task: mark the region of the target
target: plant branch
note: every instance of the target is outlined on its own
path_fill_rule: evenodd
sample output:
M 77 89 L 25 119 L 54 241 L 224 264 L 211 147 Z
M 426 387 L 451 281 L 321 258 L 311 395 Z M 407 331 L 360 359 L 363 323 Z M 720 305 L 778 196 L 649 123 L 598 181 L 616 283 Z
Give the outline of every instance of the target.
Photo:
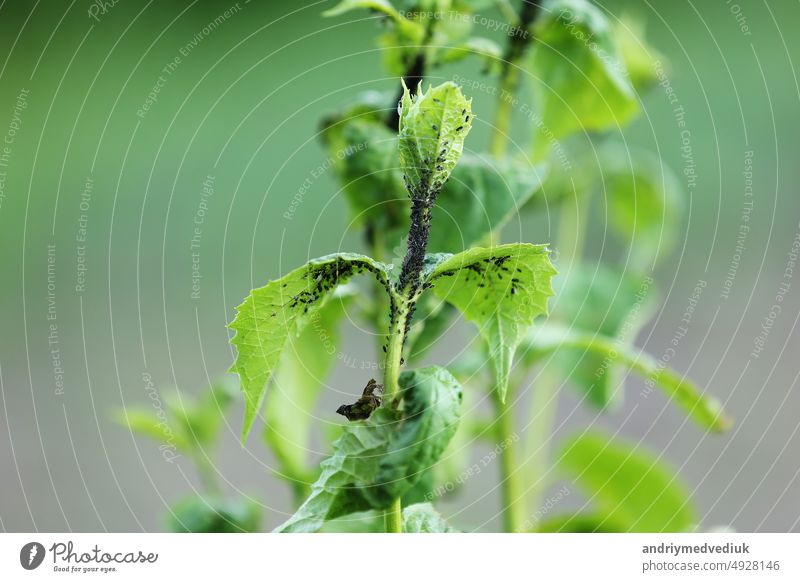
M 431 222 L 431 204 L 423 200 L 414 199 L 412 203 L 411 222 L 408 239 L 408 249 L 404 258 L 400 276 L 391 298 L 390 325 L 386 348 L 384 383 L 384 398 L 390 403 L 398 397 L 400 368 L 404 362 L 403 355 L 403 348 L 413 317 L 415 306 L 420 290 L 420 285 Z M 385 532 L 401 533 L 402 527 L 401 501 L 396 499 L 385 515 Z
M 410 225 L 408 235 L 407 252 L 404 258 L 399 279 L 398 289 L 401 293 L 407 291 L 410 298 L 414 299 L 419 288 L 420 278 L 424 264 L 431 224 L 433 200 L 428 199 L 412 198 L 412 205 Z
M 497 390 L 493 391 L 495 409 L 497 417 L 496 427 L 500 450 L 500 456 L 502 512 L 503 531 L 511 533 L 521 531 L 525 520 L 524 507 L 524 498 L 521 477 L 522 473 L 517 463 L 515 442 L 519 439 L 514 428 L 513 410 L 501 402 Z
M 210 460 L 203 450 L 198 449 L 191 454 L 194 461 L 201 481 L 207 493 L 211 495 L 219 495 L 221 491 L 216 475 L 216 472 Z
M 397 498 L 384 516 L 384 531 L 387 533 L 402 533 L 402 511 L 400 498 Z
M 540 10 L 540 5 L 529 0 L 523 0 L 518 19 L 518 23 L 509 39 L 503 58 L 500 76 L 500 89 L 493 131 L 490 143 L 490 153 L 498 157 L 505 153 L 511 120 L 513 103 L 513 96 L 518 84 L 518 73 L 517 64 L 524 55 L 531 42 L 531 28 Z
M 384 371 L 384 399 L 391 407 L 399 392 L 399 375 L 403 360 L 402 355 L 407 326 L 406 321 L 409 318 L 407 300 L 400 294 L 393 292 L 391 299 L 391 312 L 389 332 L 387 341 Z M 393 502 L 384 515 L 385 533 L 402 533 L 402 515 L 401 501 L 398 497 Z
M 525 442 L 526 459 L 524 465 L 524 473 L 531 476 L 532 482 L 526 493 L 528 513 L 534 513 L 539 509 L 542 493 L 549 484 L 548 474 L 550 463 L 550 440 L 556 416 L 558 400 L 557 390 L 560 384 L 550 371 L 545 369 L 541 371 L 539 376 L 540 380 L 532 390 L 531 409 L 531 420 L 528 426 Z

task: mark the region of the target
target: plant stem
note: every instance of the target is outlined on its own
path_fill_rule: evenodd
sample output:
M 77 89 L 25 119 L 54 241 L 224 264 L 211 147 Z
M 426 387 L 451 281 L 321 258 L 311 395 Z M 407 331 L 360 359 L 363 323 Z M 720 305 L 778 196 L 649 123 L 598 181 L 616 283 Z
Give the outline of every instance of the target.
M 539 13 L 539 5 L 530 0 L 522 0 L 517 26 L 514 33 L 510 38 L 504 55 L 500 77 L 500 88 L 493 132 L 491 137 L 489 150 L 491 154 L 498 157 L 503 155 L 506 151 L 514 101 L 513 97 L 518 85 L 518 73 L 517 64 L 521 59 L 531 41 L 530 34 L 531 26 Z
M 384 516 L 384 531 L 387 533 L 402 533 L 402 511 L 400 498 L 396 498 Z
M 401 294 L 392 293 L 392 313 L 386 349 L 384 377 L 384 399 L 391 406 L 394 399 L 398 396 L 400 391 L 399 384 L 400 369 L 403 361 L 402 355 L 407 326 L 406 322 L 409 315 L 406 299 Z M 398 497 L 393 502 L 384 515 L 384 532 L 389 533 L 402 533 L 402 512 L 401 501 Z
M 502 514 L 503 529 L 507 532 L 517 532 L 522 530 L 525 519 L 523 490 L 521 479 L 522 473 L 517 463 L 515 442 L 519 440 L 514 428 L 513 409 L 502 403 L 496 391 L 494 391 L 494 401 L 497 418 L 496 427 L 500 449 Z
M 384 397 L 388 401 L 396 397 L 399 393 L 399 376 L 402 363 L 402 354 L 405 337 L 405 324 L 408 311 L 405 301 L 400 295 L 394 295 L 392 302 L 393 315 L 389 330 L 386 351 L 384 378 Z
M 559 227 L 557 237 L 558 262 L 561 272 L 568 271 L 582 255 L 590 200 L 588 192 L 582 196 L 577 192 L 573 192 L 572 195 L 567 195 L 563 200 L 559 220 Z
M 513 93 L 517 83 L 517 69 L 510 67 L 504 67 L 504 72 L 501 77 L 500 90 L 498 97 L 497 108 L 495 114 L 494 125 L 490 140 L 489 150 L 490 154 L 496 157 L 500 157 L 504 155 L 506 151 L 509 131 L 513 109 Z
M 216 473 L 214 468 L 204 451 L 199 450 L 192 454 L 200 479 L 207 493 L 210 495 L 216 496 L 220 494 L 221 490 L 216 477 Z
M 546 490 L 549 483 L 548 473 L 550 460 L 550 450 L 549 443 L 558 403 L 557 394 L 558 380 L 546 370 L 542 370 L 540 380 L 532 392 L 531 409 L 531 423 L 529 424 L 524 447 L 527 452 L 524 468 L 524 474 L 531 476 L 532 482 L 526 493 L 528 513 L 533 515 L 539 509 L 542 492 Z
M 421 281 L 431 222 L 431 208 L 436 198 L 435 193 L 422 199 L 412 198 L 411 224 L 409 228 L 408 249 L 404 258 L 399 278 L 391 293 L 390 325 L 386 348 L 384 383 L 384 399 L 391 404 L 400 394 L 399 381 L 400 369 L 403 363 L 403 348 L 412 320 L 421 285 Z M 385 515 L 385 532 L 401 533 L 402 527 L 401 500 L 396 498 Z
M 402 78 L 411 93 L 414 94 L 424 78 L 427 65 L 426 56 L 426 48 L 433 35 L 433 31 L 436 19 L 429 19 L 421 45 L 420 49 L 415 56 Z M 386 124 L 390 130 L 394 131 L 397 129 L 399 121 L 399 112 L 394 108 L 389 114 Z M 404 93 L 401 89 L 394 103 L 398 103 L 402 98 Z

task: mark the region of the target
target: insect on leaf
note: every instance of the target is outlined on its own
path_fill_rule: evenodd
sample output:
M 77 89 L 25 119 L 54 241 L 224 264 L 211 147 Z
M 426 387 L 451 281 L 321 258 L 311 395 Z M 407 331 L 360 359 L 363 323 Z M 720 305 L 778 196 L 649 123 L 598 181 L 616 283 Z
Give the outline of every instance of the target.
M 389 507 L 393 500 L 407 493 L 437 461 L 455 432 L 459 421 L 462 390 L 456 380 L 445 369 L 433 367 L 402 373 L 400 383 L 404 410 L 396 410 L 388 402 L 377 409 L 366 420 L 346 424 L 343 434 L 334 444 L 334 454 L 320 464 L 322 471 L 308 498 L 292 517 L 275 531 L 282 532 L 317 532 L 326 521 L 357 512 Z
M 401 165 L 406 181 L 406 186 L 413 199 L 434 200 L 454 169 L 463 151 L 464 139 L 471 128 L 472 115 L 471 100 L 466 99 L 458 86 L 450 81 L 435 87 L 430 87 L 427 92 L 423 92 L 420 84 L 418 93 L 412 96 L 406 87 L 401 102 L 399 126 L 399 148 Z
M 230 371 L 239 373 L 245 400 L 245 414 L 242 439 L 246 438 L 263 403 L 269 382 L 274 373 L 287 344 L 322 305 L 324 298 L 338 286 L 359 273 L 370 272 L 388 289 L 389 284 L 386 266 L 366 256 L 349 253 L 338 253 L 314 260 L 265 286 L 254 290 L 237 309 L 236 317 L 229 327 L 236 332 L 231 342 L 237 349 L 237 357 Z
M 383 385 L 379 385 L 374 379 L 370 379 L 361 396 L 354 404 L 340 406 L 335 412 L 346 417 L 348 421 L 363 420 L 367 419 L 381 404 L 381 397 L 383 390 Z
M 474 248 L 452 256 L 440 255 L 432 259 L 426 277 L 426 285 L 430 285 L 436 295 L 454 305 L 466 319 L 477 325 L 494 364 L 496 388 L 504 402 L 511 367 L 515 351 L 522 338 L 537 317 L 548 314 L 548 298 L 553 295 L 551 280 L 556 271 L 549 259 L 549 249 L 544 245 L 513 243 L 490 248 Z

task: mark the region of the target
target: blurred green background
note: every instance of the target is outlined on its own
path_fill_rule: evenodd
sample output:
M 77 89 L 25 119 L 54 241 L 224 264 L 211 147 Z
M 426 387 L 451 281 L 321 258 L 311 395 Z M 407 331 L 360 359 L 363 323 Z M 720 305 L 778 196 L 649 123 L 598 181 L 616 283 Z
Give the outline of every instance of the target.
M 133 437 L 110 419 L 115 407 L 147 402 L 146 373 L 161 391 L 173 386 L 196 394 L 233 361 L 225 325 L 247 292 L 310 258 L 340 250 L 364 250 L 332 173 L 315 171 L 327 156 L 316 138 L 320 118 L 365 89 L 394 90 L 399 80 L 385 75 L 373 40 L 380 26 L 364 12 L 327 20 L 319 14 L 333 2 L 149 2 L 121 0 L 103 10 L 85 0 L 60 3 L 21 1 L 0 3 L 0 134 L 6 138 L 0 186 L 0 468 L 0 528 L 7 531 L 161 530 L 166 507 L 198 484 L 189 464 L 164 462 L 156 445 Z M 711 437 L 687 422 L 658 395 L 643 399 L 632 380 L 624 409 L 598 419 L 569 392 L 562 391 L 557 435 L 593 422 L 648 445 L 676 467 L 695 494 L 706 527 L 729 526 L 745 531 L 800 531 L 800 459 L 797 320 L 800 309 L 798 272 L 758 358 L 749 356 L 782 282 L 799 224 L 800 87 L 794 65 L 800 55 L 800 4 L 762 1 L 657 3 L 621 1 L 597 2 L 613 15 L 632 13 L 645 20 L 648 40 L 668 61 L 667 77 L 685 111 L 697 172 L 697 186 L 687 194 L 682 241 L 656 274 L 664 299 L 657 317 L 637 341 L 658 358 L 668 349 L 698 280 L 707 282 L 688 331 L 671 363 L 723 401 L 737 422 L 731 434 Z M 292 506 L 289 491 L 270 474 L 271 458 L 255 435 L 244 449 L 237 444 L 241 407 L 235 408 L 217 467 L 229 490 L 251 495 L 265 506 L 265 529 L 280 523 Z M 674 171 L 682 172 L 681 133 L 664 90 L 657 87 L 642 96 L 645 115 L 624 131 L 625 140 L 657 152 Z M 343 354 L 319 411 L 320 423 L 339 423 L 333 409 L 365 379 L 355 363 L 375 360 L 372 340 L 350 323 Z M 497 529 L 496 474 L 485 470 L 442 510 L 466 528 Z M 744 201 L 746 152 L 752 152 L 754 204 L 741 260 L 728 299 L 721 296 L 736 250 Z M 555 218 L 541 212 L 510 221 L 504 239 L 548 243 Z M 489 94 L 474 92 L 476 125 L 467 147 L 483 151 L 495 103 Z M 480 63 L 470 61 L 436 71 L 434 81 L 458 78 L 481 79 Z M 606 251 L 605 217 L 600 210 L 592 216 L 590 249 L 601 259 Z M 457 331 L 430 358 L 443 364 L 464 341 Z M 305 191 L 290 220 L 283 216 L 301 189 Z M 520 138 L 531 132 L 522 115 L 514 126 Z M 497 31 L 475 31 L 499 39 Z

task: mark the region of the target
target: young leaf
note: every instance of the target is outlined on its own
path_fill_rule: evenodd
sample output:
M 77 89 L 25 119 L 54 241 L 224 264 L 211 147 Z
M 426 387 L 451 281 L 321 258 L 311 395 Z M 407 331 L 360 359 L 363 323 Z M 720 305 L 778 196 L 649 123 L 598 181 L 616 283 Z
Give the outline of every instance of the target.
M 651 453 L 644 451 L 636 444 L 614 440 L 608 435 L 596 432 L 588 432 L 570 440 L 564 446 L 557 462 L 559 467 L 585 491 L 590 501 L 611 524 L 621 524 L 628 532 L 674 532 L 687 531 L 697 523 L 698 519 L 688 491 L 680 481 L 674 471 L 667 468 Z
M 551 319 L 559 321 L 574 330 L 589 334 L 596 333 L 613 338 L 620 348 L 630 346 L 643 326 L 648 321 L 654 310 L 656 299 L 651 280 L 625 275 L 600 265 L 577 264 L 563 277 L 556 278 L 557 297 Z M 622 379 L 619 375 L 615 357 L 610 359 L 580 350 L 565 348 L 559 352 L 552 362 L 564 377 L 569 379 L 581 392 L 587 394 L 589 402 L 600 408 L 618 406 L 622 401 Z
M 265 410 L 264 438 L 281 466 L 277 474 L 299 485 L 309 481 L 312 474 L 307 462 L 315 402 L 336 358 L 338 342 L 338 324 L 355 293 L 344 286 L 336 290 L 309 319 L 297 336 L 284 351 L 276 372 L 276 385 L 267 398 Z
M 658 388 L 690 417 L 702 427 L 717 432 L 723 432 L 730 427 L 731 421 L 725 414 L 718 400 L 702 393 L 691 381 L 684 379 L 674 371 L 665 367 L 650 356 L 628 345 L 621 344 L 614 338 L 594 333 L 583 333 L 558 325 L 547 324 L 531 332 L 525 341 L 526 348 L 535 353 L 537 358 L 555 350 L 571 350 L 580 351 L 590 356 L 627 367 L 641 376 L 648 384 Z
M 161 417 L 157 416 L 155 412 L 141 407 L 134 407 L 116 411 L 115 418 L 119 424 L 128 428 L 133 432 L 150 438 L 160 443 L 175 445 L 176 449 L 184 453 L 188 452 L 191 446 L 184 433 L 173 428 L 165 414 Z
M 543 6 L 543 13 L 535 25 L 536 42 L 531 53 L 531 75 L 535 80 L 534 89 L 544 125 L 557 139 L 579 130 L 598 131 L 626 124 L 638 111 L 638 103 L 624 67 L 624 63 L 613 40 L 612 31 L 604 14 L 587 0 L 548 0 Z
M 408 206 L 400 161 L 397 136 L 386 127 L 384 118 L 391 96 L 371 92 L 359 96 L 357 105 L 327 118 L 323 130 L 323 140 L 340 178 L 353 217 L 380 230 L 383 251 L 388 256 L 408 231 Z M 455 252 L 485 240 L 490 233 L 499 231 L 532 196 L 541 190 L 541 182 L 548 174 L 546 164 L 533 166 L 526 162 L 464 154 L 440 193 L 432 213 L 433 219 L 439 227 L 431 230 L 428 248 L 433 252 Z
M 433 220 L 437 227 L 431 230 L 428 248 L 430 252 L 456 252 L 483 241 L 492 233 L 499 233 L 502 228 L 540 188 L 547 172 L 545 165 L 533 166 L 529 163 L 505 159 L 498 160 L 465 154 L 453 172 L 442 192 L 433 211 Z
M 504 402 L 510 370 L 517 345 L 538 316 L 547 314 L 549 297 L 553 295 L 551 280 L 556 271 L 549 259 L 549 251 L 545 245 L 517 243 L 488 248 L 474 248 L 455 255 L 432 258 L 432 265 L 426 275 L 426 284 L 432 286 L 434 293 L 459 309 L 466 319 L 476 324 L 487 346 L 495 368 L 496 388 Z
M 216 440 L 226 411 L 238 391 L 237 383 L 231 377 L 224 377 L 215 381 L 198 401 L 176 392 L 165 394 L 162 398 L 165 409 L 159 410 L 143 407 L 132 407 L 118 411 L 115 416 L 119 423 L 142 435 L 147 436 L 158 442 L 171 445 L 185 454 L 189 454 L 197 447 L 211 447 Z
M 225 533 L 258 532 L 261 515 L 261 508 L 257 503 L 243 499 L 230 500 L 213 497 L 204 498 L 192 496 L 181 501 L 173 507 L 167 519 L 167 530 L 176 533 Z
M 458 426 L 461 387 L 448 372 L 440 368 L 428 368 L 401 374 L 400 380 L 404 409 L 401 413 L 388 403 L 374 411 L 367 420 L 350 423 L 344 427 L 342 436 L 334 443 L 334 455 L 320 464 L 322 471 L 308 498 L 293 516 L 275 531 L 282 532 L 317 532 L 325 521 L 360 511 L 387 508 L 393 500 L 407 492 L 438 459 Z
M 399 125 L 399 148 L 401 165 L 406 181 L 406 186 L 412 199 L 434 201 L 455 167 L 463 151 L 464 139 L 471 128 L 471 100 L 466 99 L 457 85 L 451 82 L 447 82 L 423 92 L 420 84 L 418 93 L 413 97 L 406 87 L 402 98 Z
M 176 431 L 182 434 L 187 441 L 202 448 L 211 447 L 216 441 L 223 423 L 226 412 L 239 390 L 237 382 L 232 377 L 226 376 L 215 381 L 207 392 L 197 401 L 176 392 L 172 394 L 165 395 L 164 402 L 169 412 Z
M 328 293 L 358 273 L 371 272 L 388 290 L 389 282 L 386 266 L 366 256 L 349 253 L 338 253 L 314 260 L 265 286 L 254 290 L 238 308 L 236 317 L 229 327 L 237 333 L 230 342 L 237 348 L 237 359 L 230 370 L 239 374 L 245 399 L 245 414 L 242 436 L 245 439 L 263 403 L 269 382 L 278 364 L 285 346 L 305 322 L 309 321 Z
M 404 533 L 456 533 L 457 531 L 446 523 L 444 519 L 435 509 L 430 503 L 419 503 L 403 508 L 402 512 Z

